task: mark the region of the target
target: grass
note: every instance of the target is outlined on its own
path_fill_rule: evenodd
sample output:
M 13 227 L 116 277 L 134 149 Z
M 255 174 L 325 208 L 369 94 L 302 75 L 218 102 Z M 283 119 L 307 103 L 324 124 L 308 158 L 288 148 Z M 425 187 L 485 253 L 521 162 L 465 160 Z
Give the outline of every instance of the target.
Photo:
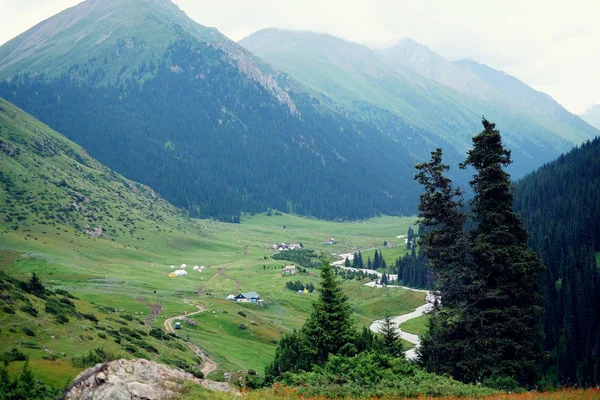
M 353 246 L 372 247 L 404 231 L 415 221 L 411 218 L 381 217 L 359 223 L 343 223 L 312 220 L 284 214 L 279 216 L 258 215 L 244 218 L 242 224 L 236 225 L 204 220 L 192 220 L 166 215 L 160 232 L 151 232 L 144 221 L 136 221 L 137 230 L 144 230 L 145 241 L 137 241 L 128 235 L 102 238 L 89 238 L 70 226 L 60 225 L 51 228 L 31 221 L 16 231 L 0 230 L 4 250 L 0 252 L 0 268 L 15 277 L 26 280 L 34 271 L 52 288 L 66 289 L 82 300 L 79 307 L 83 313 L 94 307 L 93 303 L 145 318 L 149 313 L 149 307 L 136 300 L 138 296 L 151 303 L 162 302 L 163 312 L 150 324 L 161 327 L 166 318 L 196 310 L 185 301 L 206 306 L 209 311 L 193 316 L 198 322 L 197 328 L 185 325 L 180 333 L 207 351 L 224 370 L 253 369 L 260 371 L 270 362 L 278 340 L 283 333 L 301 326 L 317 293 L 300 295 L 285 288 L 287 280 L 297 280 L 318 285 L 318 277 L 303 273 L 292 277 L 282 276 L 281 267 L 287 262 L 268 259 L 273 252 L 269 247 L 276 242 L 301 242 L 308 248 L 337 253 L 348 252 Z M 374 290 L 356 281 L 342 283 L 350 299 L 357 326 L 368 326 L 373 320 L 382 318 L 388 310 L 395 314 L 409 312 L 423 302 L 421 294 L 393 288 Z M 86 353 L 93 343 L 81 343 L 60 333 L 52 348 L 74 356 Z M 230 302 L 224 298 L 239 291 L 257 291 L 266 301 L 265 307 Z M 187 277 L 169 278 L 170 264 L 207 265 L 203 274 L 190 271 Z M 331 235 L 339 241 L 337 245 L 324 247 L 321 243 L 322 239 Z M 1 350 L 6 351 L 9 345 L 3 328 Z M 48 325 L 41 329 L 53 332 L 58 328 Z M 32 354 L 34 360 L 43 356 L 43 351 Z M 25 240 L 27 233 L 39 240 Z M 243 322 L 248 326 L 244 331 L 238 327 Z M 195 293 L 200 287 L 205 287 L 202 294 Z M 247 318 L 240 316 L 237 311 L 245 312 Z
M 427 326 L 429 319 L 429 315 L 423 315 L 423 316 L 407 321 L 401 324 L 400 327 L 403 331 L 421 336 L 426 333 L 428 328 Z
M 487 396 L 449 396 L 439 397 L 424 395 L 417 397 L 413 397 L 414 400 L 519 400 L 595 400 L 600 399 L 600 389 L 563 389 L 552 392 L 537 392 L 515 393 L 512 394 L 504 393 Z M 305 397 L 300 395 L 292 388 L 283 387 L 264 391 L 251 392 L 242 396 L 241 399 L 254 400 L 268 399 L 285 400 L 324 400 L 328 398 L 323 396 L 313 397 Z M 231 395 L 217 394 L 203 392 L 206 396 L 201 398 L 208 400 L 221 400 L 235 398 Z M 377 397 L 381 400 L 396 400 L 401 398 L 394 396 Z M 195 397 L 182 397 L 182 399 L 191 399 Z M 353 398 L 345 398 L 349 400 Z

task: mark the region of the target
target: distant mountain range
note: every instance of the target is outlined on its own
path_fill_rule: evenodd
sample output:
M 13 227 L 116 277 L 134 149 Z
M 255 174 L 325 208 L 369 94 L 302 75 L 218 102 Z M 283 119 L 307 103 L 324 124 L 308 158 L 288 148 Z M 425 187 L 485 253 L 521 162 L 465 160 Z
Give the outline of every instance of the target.
M 0 47 L 0 95 L 84 147 L 91 155 L 115 171 L 155 189 L 169 201 L 194 215 L 229 220 L 243 211 L 257 212 L 272 208 L 323 218 L 362 218 L 380 214 L 414 214 L 420 189 L 413 180 L 413 165 L 427 158 L 433 147 L 444 147 L 447 161 L 455 164 L 463 159 L 472 135 L 480 131 L 480 120 L 483 115 L 497 123 L 515 159 L 511 172 L 517 178 L 579 143 L 598 135 L 598 131 L 568 112 L 550 98 L 515 80 L 508 89 L 502 79 L 515 79 L 481 65 L 467 62 L 451 63 L 420 44 L 407 40 L 390 49 L 376 51 L 328 35 L 272 30 L 259 31 L 237 44 L 214 29 L 197 24 L 169 0 L 88 0 L 41 23 Z M 469 177 L 464 173 L 454 175 L 463 185 Z
M 597 128 L 598 129 L 600 129 L 600 105 L 596 104 L 594 104 L 594 105 L 581 115 L 581 118 L 587 122 L 589 124 Z
M 338 109 L 349 110 L 358 119 L 370 120 L 373 114 L 384 110 L 433 135 L 435 142 L 441 138 L 450 142 L 461 156 L 470 145 L 470 137 L 477 131 L 480 117 L 484 115 L 497 123 L 513 153 L 515 164 L 511 170 L 517 177 L 535 168 L 576 144 L 596 136 L 598 131 L 566 110 L 547 95 L 534 90 L 512 77 L 489 67 L 466 60 L 452 63 L 425 46 L 408 39 L 390 48 L 373 50 L 359 44 L 348 42 L 330 35 L 274 29 L 264 29 L 238 42 L 275 67 L 289 74 L 310 89 L 332 100 Z

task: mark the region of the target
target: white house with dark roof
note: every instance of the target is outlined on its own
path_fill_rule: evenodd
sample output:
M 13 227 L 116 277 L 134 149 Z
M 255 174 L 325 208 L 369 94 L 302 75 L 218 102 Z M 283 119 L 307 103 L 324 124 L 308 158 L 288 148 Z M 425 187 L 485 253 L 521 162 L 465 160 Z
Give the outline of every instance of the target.
M 256 303 L 260 300 L 260 296 L 258 293 L 254 292 L 248 292 L 246 293 L 242 293 L 235 296 L 235 301 L 238 302 L 249 302 Z

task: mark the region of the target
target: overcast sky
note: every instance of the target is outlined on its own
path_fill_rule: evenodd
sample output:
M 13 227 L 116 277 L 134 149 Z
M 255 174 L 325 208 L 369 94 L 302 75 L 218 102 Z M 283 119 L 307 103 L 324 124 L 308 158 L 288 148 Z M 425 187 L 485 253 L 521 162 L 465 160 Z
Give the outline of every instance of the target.
M 349 40 L 371 45 L 391 45 L 400 38 L 409 37 L 428 46 L 450 60 L 470 58 L 508 72 L 533 87 L 549 94 L 571 111 L 580 114 L 593 103 L 600 103 L 600 0 L 301 0 L 174 0 L 191 18 L 204 25 L 216 27 L 227 36 L 236 41 L 257 30 L 269 27 L 326 32 Z M 0 0 L 0 44 L 5 42 L 39 22 L 77 3 L 81 0 Z

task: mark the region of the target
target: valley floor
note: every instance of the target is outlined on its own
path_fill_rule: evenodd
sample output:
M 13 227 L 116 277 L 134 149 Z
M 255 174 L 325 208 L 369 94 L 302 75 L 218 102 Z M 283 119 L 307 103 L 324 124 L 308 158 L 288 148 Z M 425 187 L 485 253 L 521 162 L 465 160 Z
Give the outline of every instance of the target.
M 68 226 L 36 223 L 34 219 L 24 221 L 19 230 L 0 226 L 0 269 L 18 279 L 27 280 L 34 271 L 49 288 L 67 290 L 82 301 L 80 307 L 105 307 L 143 319 L 151 326 L 169 328 L 179 315 L 196 321 L 196 326 L 185 323 L 177 333 L 204 355 L 205 369 L 209 359 L 217 363 L 204 371 L 218 379 L 224 372 L 251 369 L 261 372 L 272 359 L 277 341 L 285 332 L 301 326 L 317 293 L 298 294 L 284 286 L 288 280 L 319 285 L 318 273 L 308 272 L 284 277 L 282 267 L 292 262 L 271 259 L 273 243 L 302 243 L 304 247 L 328 254 L 350 253 L 362 249 L 382 249 L 384 241 L 393 241 L 414 223 L 414 218 L 383 217 L 357 222 L 327 222 L 283 214 L 270 216 L 260 215 L 244 218 L 240 225 L 165 216 L 162 224 L 137 220 L 135 233 L 113 237 L 91 237 Z M 89 340 L 86 325 L 72 326 L 71 338 L 59 332 L 61 328 L 49 321 L 38 327 L 43 334 L 31 339 L 22 334 L 22 328 L 30 323 L 25 320 L 1 317 L 0 350 L 4 352 L 16 346 L 30 357 L 33 370 L 45 375 L 48 362 L 56 372 L 55 381 L 71 380 L 81 369 L 71 367 L 70 359 L 100 346 L 117 353 L 123 351 L 119 345 L 107 340 Z M 423 303 L 423 294 L 396 288 L 373 289 L 358 281 L 344 281 L 344 288 L 349 297 L 357 324 L 366 327 L 389 312 L 395 315 L 410 313 Z M 257 291 L 265 301 L 264 307 L 226 300 L 227 295 Z M 51 362 L 43 360 L 46 350 L 23 348 L 19 343 L 34 341 L 55 354 L 63 352 L 67 355 Z M 187 276 L 170 277 L 172 264 L 178 268 L 182 264 L 189 265 Z M 159 360 L 170 357 L 171 349 L 147 357 Z M 405 254 L 404 248 L 383 249 L 383 254 Z M 327 237 L 335 237 L 337 244 L 325 247 L 322 240 Z M 191 270 L 194 265 L 206 266 L 201 273 Z M 21 370 L 11 365 L 13 371 Z

